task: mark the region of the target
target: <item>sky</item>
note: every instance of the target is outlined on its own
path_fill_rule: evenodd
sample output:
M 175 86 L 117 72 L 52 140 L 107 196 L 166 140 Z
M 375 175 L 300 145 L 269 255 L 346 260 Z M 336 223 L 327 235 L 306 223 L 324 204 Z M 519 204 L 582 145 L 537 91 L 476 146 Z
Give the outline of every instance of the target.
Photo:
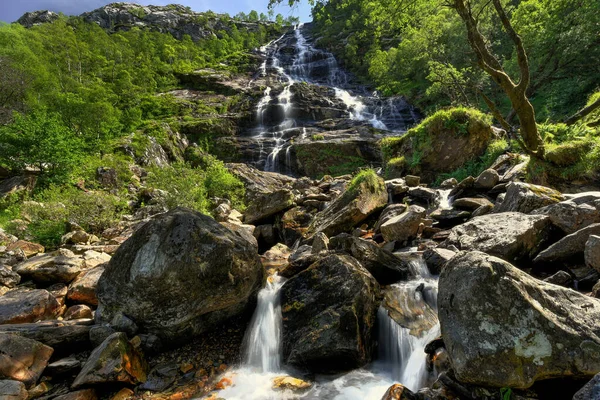
M 27 11 L 48 10 L 58 12 L 62 12 L 67 15 L 77 15 L 98 8 L 116 0 L 15 0 L 0 0 L 0 21 L 11 22 L 16 20 Z M 267 13 L 268 0 L 129 0 L 133 2 L 146 5 L 164 5 L 173 3 L 188 6 L 198 12 L 210 10 L 219 13 L 228 13 L 233 16 L 239 12 L 247 13 L 252 10 Z M 279 5 L 275 9 L 275 14 L 280 13 L 285 17 L 290 15 L 299 17 L 303 23 L 311 21 L 310 8 L 307 1 L 303 0 L 300 5 L 291 10 L 288 6 Z M 284 4 L 288 0 L 283 0 Z

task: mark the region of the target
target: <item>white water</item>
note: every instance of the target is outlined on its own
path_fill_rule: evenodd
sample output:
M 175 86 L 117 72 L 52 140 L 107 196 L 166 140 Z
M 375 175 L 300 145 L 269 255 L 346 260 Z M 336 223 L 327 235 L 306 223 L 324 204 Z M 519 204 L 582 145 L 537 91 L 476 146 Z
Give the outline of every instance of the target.
M 440 199 L 439 202 L 439 208 L 444 209 L 452 209 L 451 204 L 452 200 L 453 199 L 449 198 L 449 194 L 451 193 L 452 189 L 439 189 L 441 190 L 437 190 Z

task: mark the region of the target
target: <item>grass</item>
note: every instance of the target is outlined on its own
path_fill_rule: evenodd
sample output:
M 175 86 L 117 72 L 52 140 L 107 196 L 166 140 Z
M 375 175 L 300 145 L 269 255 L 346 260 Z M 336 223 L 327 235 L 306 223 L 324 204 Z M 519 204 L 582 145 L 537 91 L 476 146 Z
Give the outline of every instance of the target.
M 385 190 L 385 184 L 383 181 L 376 173 L 373 169 L 362 169 L 359 173 L 355 175 L 351 181 L 348 186 L 347 191 L 351 193 L 357 191 L 359 187 L 363 185 L 365 186 L 374 193 L 377 193 Z

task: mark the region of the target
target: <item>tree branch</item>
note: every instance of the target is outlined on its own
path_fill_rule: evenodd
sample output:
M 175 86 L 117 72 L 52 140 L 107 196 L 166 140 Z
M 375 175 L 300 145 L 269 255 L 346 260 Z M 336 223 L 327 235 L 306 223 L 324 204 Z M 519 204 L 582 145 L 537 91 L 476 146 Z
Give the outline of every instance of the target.
M 576 113 L 565 120 L 564 123 L 568 125 L 572 125 L 581 119 L 585 117 L 595 110 L 599 108 L 600 108 L 600 96 L 598 99 L 588 106 L 587 106 L 580 110 Z

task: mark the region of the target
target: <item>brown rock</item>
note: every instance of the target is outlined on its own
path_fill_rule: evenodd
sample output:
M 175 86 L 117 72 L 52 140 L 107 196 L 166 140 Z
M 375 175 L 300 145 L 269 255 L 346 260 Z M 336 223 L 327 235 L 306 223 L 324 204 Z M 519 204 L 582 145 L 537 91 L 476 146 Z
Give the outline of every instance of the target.
M 394 384 L 388 389 L 382 398 L 382 400 L 415 400 L 418 398 L 412 392 L 401 384 Z
M 68 308 L 63 317 L 65 321 L 66 320 L 70 320 L 86 318 L 93 318 L 93 313 L 90 307 L 86 305 L 76 305 Z
M 22 250 L 26 257 L 30 257 L 35 255 L 39 253 L 43 253 L 45 250 L 44 246 L 34 243 L 28 242 L 23 240 L 19 240 L 12 243 L 7 246 L 7 251 Z
M 311 388 L 312 384 L 303 380 L 289 376 L 280 376 L 282 377 L 277 377 L 273 379 L 273 389 L 280 390 L 288 390 L 294 392 L 302 392 L 307 390 Z
M 96 292 L 98 281 L 105 269 L 103 264 L 92 269 L 84 271 L 70 284 L 68 289 L 67 298 L 71 301 L 79 303 L 83 303 L 89 305 L 96 306 L 98 303 Z
M 10 379 L 22 382 L 28 387 L 34 386 L 45 368 L 53 352 L 53 349 L 39 342 L 16 335 L 0 333 L 0 375 Z
M 14 271 L 25 277 L 33 279 L 35 281 L 43 283 L 54 283 L 56 282 L 69 283 L 78 276 L 84 266 L 84 261 L 82 257 L 77 256 L 67 249 L 61 249 L 52 253 L 36 256 L 15 266 Z
M 457 208 L 471 210 L 475 210 L 483 206 L 493 207 L 494 205 L 492 202 L 485 198 L 462 198 L 455 200 L 452 204 L 452 206 Z
M 26 400 L 28 397 L 28 393 L 25 386 L 22 382 L 11 380 L 0 380 L 0 399 L 5 400 Z
M 123 388 L 112 397 L 111 400 L 126 400 L 131 398 L 134 396 L 134 392 L 130 389 L 126 388 Z
M 53 296 L 47 291 L 42 289 L 36 290 L 17 289 L 9 292 L 0 297 L 0 324 L 14 324 L 30 322 L 34 322 L 40 320 L 48 320 L 56 318 L 61 313 L 61 306 Z
M 95 389 L 84 389 L 86 390 L 81 390 L 62 395 L 54 398 L 54 400 L 97 400 L 97 395 Z

